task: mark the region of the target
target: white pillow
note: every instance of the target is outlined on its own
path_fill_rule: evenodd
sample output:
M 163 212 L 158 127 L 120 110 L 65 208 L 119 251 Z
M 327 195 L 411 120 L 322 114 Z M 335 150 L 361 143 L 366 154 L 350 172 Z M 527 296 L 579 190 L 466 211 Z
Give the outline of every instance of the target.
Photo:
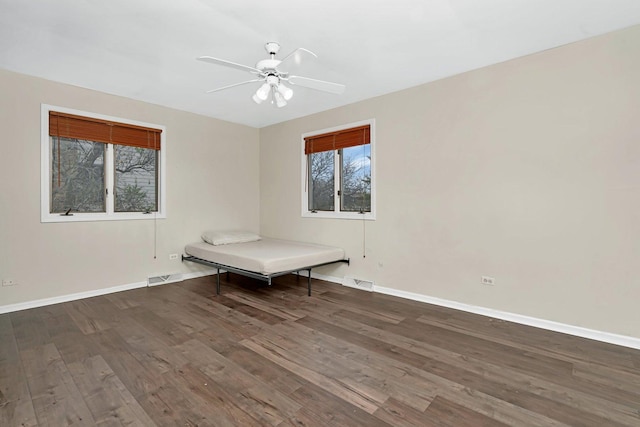
M 201 236 L 203 241 L 212 245 L 221 245 L 237 243 L 251 242 L 261 240 L 260 236 L 252 232 L 240 231 L 206 231 Z

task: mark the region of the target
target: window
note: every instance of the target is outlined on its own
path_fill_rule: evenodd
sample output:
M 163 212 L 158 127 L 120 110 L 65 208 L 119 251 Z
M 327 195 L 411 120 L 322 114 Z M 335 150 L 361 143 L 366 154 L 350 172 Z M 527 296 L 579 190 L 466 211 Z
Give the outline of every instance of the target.
M 302 216 L 309 217 L 359 219 L 375 219 L 374 136 L 374 120 L 369 120 L 303 135 L 302 166 Z
M 165 160 L 164 151 L 166 147 L 164 127 L 51 106 L 42 105 L 42 140 L 41 145 L 42 159 L 41 218 L 43 222 L 87 221 L 96 220 L 165 218 L 164 204 Z

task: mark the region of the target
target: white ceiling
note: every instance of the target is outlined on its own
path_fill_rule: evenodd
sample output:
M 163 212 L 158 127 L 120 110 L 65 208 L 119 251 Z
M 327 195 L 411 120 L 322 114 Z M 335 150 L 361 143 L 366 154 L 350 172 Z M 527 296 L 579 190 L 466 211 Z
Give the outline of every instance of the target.
M 159 0 L 0 0 L 0 68 L 256 127 L 262 127 L 410 87 L 640 23 L 640 0 L 273 0 L 269 1 Z M 267 103 L 257 105 L 250 98 L 260 84 L 250 84 L 207 95 L 207 90 L 251 79 L 250 73 L 194 60 L 199 56 L 208 55 L 251 66 L 267 56 L 263 46 L 268 40 L 281 43 L 280 58 L 300 46 L 317 53 L 317 59 L 307 56 L 299 66 L 292 62 L 287 70 L 293 74 L 346 84 L 347 90 L 341 96 L 293 86 L 294 96 L 285 108 L 277 108 Z

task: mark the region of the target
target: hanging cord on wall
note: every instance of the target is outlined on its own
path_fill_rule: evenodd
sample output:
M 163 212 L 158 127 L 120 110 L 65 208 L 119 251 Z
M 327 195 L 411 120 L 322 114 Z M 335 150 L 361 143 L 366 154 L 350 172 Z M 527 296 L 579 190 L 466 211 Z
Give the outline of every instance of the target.
M 363 246 L 362 250 L 363 258 L 366 258 L 366 230 L 365 207 L 365 191 L 366 187 L 362 185 L 361 200 L 361 212 L 362 216 L 363 236 Z M 362 173 L 361 183 L 363 184 L 365 181 L 365 169 L 364 162 L 361 169 Z M 366 157 L 366 153 L 365 146 L 366 145 L 362 144 L 363 149 L 362 162 Z M 365 132 L 363 129 L 363 133 Z
M 60 118 L 56 116 L 56 120 L 57 142 L 57 164 L 58 168 L 57 179 L 57 185 L 59 189 L 61 186 L 61 156 L 60 149 L 61 151 L 60 135 L 59 126 L 60 122 Z
M 363 214 L 362 224 L 363 228 L 363 245 L 362 252 L 363 258 L 366 258 L 366 221 Z
M 154 257 L 153 255 L 154 260 L 157 259 L 157 212 L 158 211 L 154 212 Z

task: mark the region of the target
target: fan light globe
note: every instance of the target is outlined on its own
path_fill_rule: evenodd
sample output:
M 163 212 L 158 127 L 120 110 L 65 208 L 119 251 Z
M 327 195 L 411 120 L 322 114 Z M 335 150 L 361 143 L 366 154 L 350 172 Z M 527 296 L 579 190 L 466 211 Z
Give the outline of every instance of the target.
M 287 105 L 287 103 L 285 99 L 281 93 L 276 91 L 275 93 L 274 91 L 274 96 L 276 103 L 277 107 L 281 108 Z
M 271 88 L 270 84 L 266 83 L 264 83 L 257 91 L 255 95 L 257 97 L 262 101 L 265 101 L 268 97 Z
M 252 97 L 253 100 L 256 104 L 260 104 L 264 101 L 258 97 L 257 94 L 254 94 Z
M 291 99 L 293 95 L 293 90 L 282 83 L 281 82 L 278 86 L 278 91 L 283 97 L 287 101 Z

